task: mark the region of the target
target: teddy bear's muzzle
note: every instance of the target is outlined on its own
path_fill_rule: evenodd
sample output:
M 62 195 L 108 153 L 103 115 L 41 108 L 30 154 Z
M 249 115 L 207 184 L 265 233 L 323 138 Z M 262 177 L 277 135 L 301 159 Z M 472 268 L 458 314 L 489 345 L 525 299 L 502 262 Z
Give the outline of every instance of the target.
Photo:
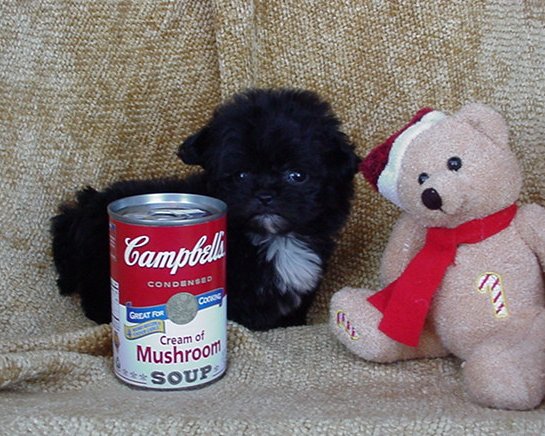
M 433 210 L 437 210 L 441 209 L 443 204 L 442 199 L 438 192 L 433 188 L 427 188 L 422 192 L 421 197 L 422 202 L 427 209 Z

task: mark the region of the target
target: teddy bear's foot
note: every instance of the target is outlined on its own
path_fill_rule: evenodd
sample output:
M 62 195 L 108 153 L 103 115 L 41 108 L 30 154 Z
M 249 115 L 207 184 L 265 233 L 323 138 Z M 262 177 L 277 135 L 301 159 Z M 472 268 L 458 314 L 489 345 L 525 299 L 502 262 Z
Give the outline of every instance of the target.
M 362 289 L 344 288 L 334 294 L 330 304 L 330 327 L 336 338 L 355 354 L 367 360 L 378 362 L 389 362 L 420 357 L 433 357 L 442 356 L 447 354 L 438 341 L 433 339 L 429 332 L 425 333 L 421 340 L 422 347 L 414 348 L 403 345 L 393 340 L 380 331 L 378 327 L 382 314 L 366 300 L 374 291 Z
M 536 321 L 525 336 L 498 337 L 490 338 L 497 340 L 488 342 L 480 346 L 472 353 L 463 366 L 464 383 L 468 392 L 474 401 L 484 406 L 503 409 L 518 410 L 528 410 L 537 407 L 542 401 L 545 396 L 545 313 L 536 317 Z
M 382 362 L 391 362 L 399 359 L 398 344 L 377 329 L 380 319 L 380 312 L 367 302 L 367 298 L 372 292 L 364 289 L 344 288 L 334 294 L 330 304 L 330 326 L 336 338 L 355 354 L 367 360 Z
M 525 373 L 525 369 L 519 359 L 512 359 L 512 356 L 504 356 L 499 350 L 489 349 L 488 352 L 496 354 L 497 358 L 492 361 L 479 359 L 468 360 L 463 367 L 464 382 L 468 392 L 475 402 L 484 406 L 502 409 L 517 410 L 528 410 L 537 407 L 541 402 L 545 394 L 545 389 L 543 377 L 539 375 Z

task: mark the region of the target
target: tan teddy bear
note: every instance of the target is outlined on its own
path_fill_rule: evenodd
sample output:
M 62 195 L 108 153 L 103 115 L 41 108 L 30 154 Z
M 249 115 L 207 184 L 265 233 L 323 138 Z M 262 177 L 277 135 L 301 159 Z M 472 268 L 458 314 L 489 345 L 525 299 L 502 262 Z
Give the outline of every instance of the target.
M 515 203 L 520 195 L 522 179 L 518 163 L 508 144 L 508 129 L 503 117 L 485 105 L 468 104 L 452 116 L 426 109 L 419 112 L 408 125 L 370 153 L 362 163 L 362 173 L 383 195 L 404 210 L 394 227 L 382 259 L 381 280 L 387 287 L 378 292 L 365 289 L 344 288 L 333 295 L 330 307 L 330 324 L 335 336 L 354 353 L 365 359 L 378 362 L 393 362 L 397 360 L 454 355 L 463 360 L 464 386 L 475 401 L 486 406 L 510 409 L 528 409 L 538 406 L 545 395 L 545 301 L 543 268 L 545 264 L 545 209 L 535 204 L 518 207 Z

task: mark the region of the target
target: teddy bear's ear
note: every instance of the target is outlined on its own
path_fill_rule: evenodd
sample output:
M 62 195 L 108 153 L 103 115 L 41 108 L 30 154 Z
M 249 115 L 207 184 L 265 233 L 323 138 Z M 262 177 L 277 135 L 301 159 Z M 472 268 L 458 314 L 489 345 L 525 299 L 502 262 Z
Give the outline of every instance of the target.
M 496 144 L 503 147 L 508 146 L 508 127 L 502 116 L 492 108 L 483 104 L 477 103 L 469 103 L 462 107 L 461 110 L 453 115 L 454 118 L 464 122 L 468 123 L 477 130 L 487 136 Z

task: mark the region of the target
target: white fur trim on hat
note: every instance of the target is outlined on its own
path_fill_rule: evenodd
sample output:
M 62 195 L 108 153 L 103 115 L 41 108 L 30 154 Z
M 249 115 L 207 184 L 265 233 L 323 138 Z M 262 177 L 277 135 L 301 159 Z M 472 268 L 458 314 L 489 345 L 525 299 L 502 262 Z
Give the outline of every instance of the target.
M 410 126 L 399 135 L 395 140 L 390 151 L 387 164 L 381 173 L 377 182 L 378 191 L 386 198 L 401 208 L 397 185 L 401 168 L 402 158 L 410 143 L 419 135 L 430 128 L 438 122 L 448 116 L 439 111 L 431 111 L 426 114 L 418 121 Z

